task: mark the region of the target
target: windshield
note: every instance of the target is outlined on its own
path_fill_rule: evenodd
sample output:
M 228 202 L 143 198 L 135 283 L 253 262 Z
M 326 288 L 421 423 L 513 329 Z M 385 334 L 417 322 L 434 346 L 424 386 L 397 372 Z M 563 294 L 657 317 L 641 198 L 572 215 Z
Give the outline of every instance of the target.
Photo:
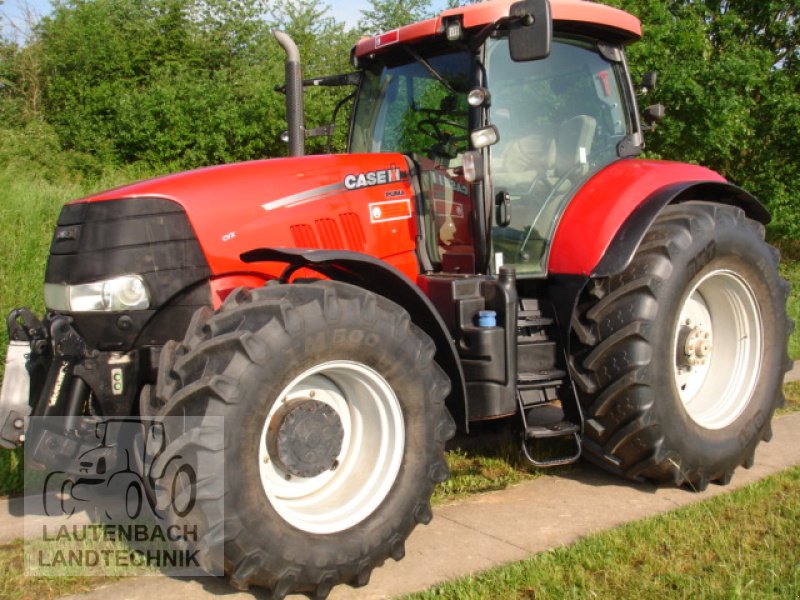
M 365 71 L 354 115 L 350 151 L 354 153 L 397 152 L 408 155 L 419 166 L 419 178 L 424 205 L 420 211 L 424 219 L 425 236 L 428 255 L 435 268 L 450 272 L 474 273 L 476 268 L 475 247 L 473 236 L 475 225 L 471 188 L 464 178 L 461 169 L 463 153 L 469 149 L 469 114 L 466 96 L 470 86 L 473 58 L 470 53 L 461 51 L 442 54 L 419 54 L 398 48 L 394 55 L 380 56 L 385 62 Z
M 468 149 L 468 108 L 466 96 L 469 86 L 471 56 L 466 51 L 427 57 L 421 62 L 405 52 L 399 52 L 400 62 L 384 64 L 365 72 L 355 113 L 351 143 L 351 153 L 396 152 L 418 155 L 432 159 L 453 159 Z

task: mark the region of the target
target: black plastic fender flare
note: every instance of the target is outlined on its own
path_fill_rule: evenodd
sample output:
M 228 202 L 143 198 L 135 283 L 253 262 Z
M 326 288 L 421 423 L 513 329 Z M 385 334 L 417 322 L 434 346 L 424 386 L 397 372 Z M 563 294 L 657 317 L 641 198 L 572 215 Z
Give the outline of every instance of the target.
M 394 267 L 369 255 L 350 251 L 280 248 L 259 248 L 240 254 L 241 260 L 246 263 L 265 262 L 277 262 L 289 264 L 282 279 L 286 280 L 298 269 L 305 268 L 315 271 L 331 279 L 358 286 L 396 302 L 408 311 L 413 322 L 432 338 L 436 346 L 435 359 L 451 380 L 452 388 L 446 404 L 456 422 L 462 430 L 468 431 L 468 409 L 466 401 L 466 387 L 464 375 L 455 345 L 442 318 L 429 299 L 402 273 Z
M 617 232 L 604 256 L 592 271 L 591 277 L 606 277 L 621 273 L 630 263 L 645 235 L 660 212 L 669 205 L 691 200 L 707 201 L 736 206 L 744 210 L 747 216 L 765 225 L 771 221 L 771 217 L 767 209 L 756 197 L 734 184 L 722 182 L 679 182 L 660 188 L 648 196 L 629 216 Z

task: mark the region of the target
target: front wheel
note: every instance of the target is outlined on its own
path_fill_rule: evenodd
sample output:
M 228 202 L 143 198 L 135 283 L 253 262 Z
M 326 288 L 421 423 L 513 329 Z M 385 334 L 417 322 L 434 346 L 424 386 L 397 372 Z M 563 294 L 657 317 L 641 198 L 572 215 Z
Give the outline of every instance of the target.
M 790 365 L 786 352 L 791 323 L 786 314 L 787 283 L 778 276 L 778 253 L 764 242 L 762 225 L 748 219 L 739 208 L 702 202 L 691 202 L 666 208 L 652 226 L 627 269 L 619 275 L 591 282 L 585 292 L 573 323 L 573 369 L 587 421 L 583 454 L 594 462 L 625 477 L 669 481 L 703 490 L 709 481 L 727 483 L 737 465 L 751 466 L 757 444 L 771 437 L 770 423 L 774 410 L 782 401 L 782 375 Z
M 434 360 L 435 344 L 411 322 L 405 310 L 385 298 L 337 281 L 269 286 L 256 290 L 235 292 L 216 313 L 204 309 L 197 314 L 182 345 L 171 344 L 163 351 L 158 393 L 162 416 L 224 416 L 224 443 L 215 448 L 196 448 L 202 436 L 172 431 L 166 420 L 167 457 L 205 452 L 224 452 L 224 531 L 215 520 L 211 499 L 220 497 L 197 486 L 197 503 L 190 512 L 167 508 L 170 520 L 199 526 L 206 547 L 224 548 L 224 569 L 235 587 L 254 585 L 269 588 L 276 598 L 295 591 L 324 598 L 335 584 L 365 585 L 373 568 L 388 558 L 402 559 L 405 540 L 417 523 L 427 523 L 431 519 L 430 498 L 435 485 L 449 474 L 444 459 L 444 442 L 455 433 L 455 426 L 443 403 L 450 383 Z M 161 488 L 159 506 L 174 507 L 186 485 Z

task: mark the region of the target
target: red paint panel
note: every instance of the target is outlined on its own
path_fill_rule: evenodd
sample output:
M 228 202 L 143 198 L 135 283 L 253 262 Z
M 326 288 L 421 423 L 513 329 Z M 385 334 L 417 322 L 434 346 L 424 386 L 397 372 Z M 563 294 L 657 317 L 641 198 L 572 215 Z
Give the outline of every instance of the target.
M 363 39 L 356 44 L 355 51 L 356 56 L 363 56 L 378 51 L 383 47 L 402 42 L 412 42 L 433 36 L 443 31 L 442 23 L 443 19 L 461 15 L 464 27 L 469 28 L 487 25 L 508 16 L 510 6 L 518 0 L 494 0 L 444 11 L 437 17 L 406 26 L 379 36 Z M 642 33 L 640 20 L 623 11 L 604 5 L 583 0 L 551 0 L 552 16 L 557 29 L 559 22 L 565 22 L 595 24 L 618 30 L 624 35 L 632 40 L 640 38 Z
M 276 276 L 275 269 L 265 265 L 245 264 L 238 258 L 241 253 L 260 247 L 285 248 L 319 248 L 350 250 L 355 249 L 380 259 L 403 256 L 399 263 L 407 276 L 414 281 L 419 271 L 417 261 L 408 260 L 408 256 L 415 256 L 417 230 L 415 218 L 371 222 L 370 204 L 406 200 L 412 212 L 414 193 L 409 178 L 406 158 L 399 154 L 366 154 L 314 156 L 249 162 L 202 169 L 138 183 L 99 194 L 81 201 L 89 202 L 138 197 L 159 197 L 173 200 L 183 206 L 194 229 L 214 275 L 258 271 L 269 277 Z M 346 214 L 346 225 L 339 220 Z
M 661 161 L 639 160 L 621 160 L 602 170 L 588 181 L 570 202 L 559 223 L 553 242 L 548 265 L 548 272 L 558 274 L 578 274 L 589 275 L 601 260 L 619 229 L 631 213 L 654 192 L 666 186 L 680 182 L 705 181 L 726 181 L 722 176 L 712 170 L 694 165 Z
M 340 215 L 340 221 L 347 240 L 347 245 L 349 249 L 358 252 L 364 252 L 366 245 L 366 240 L 363 227 L 359 218 L 355 213 L 345 213 Z

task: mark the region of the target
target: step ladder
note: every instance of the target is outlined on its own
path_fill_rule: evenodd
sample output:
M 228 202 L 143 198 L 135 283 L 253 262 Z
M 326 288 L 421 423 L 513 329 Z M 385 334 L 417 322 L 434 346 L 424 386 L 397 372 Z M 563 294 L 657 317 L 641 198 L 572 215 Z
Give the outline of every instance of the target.
M 571 384 L 567 373 L 553 365 L 554 360 L 549 361 L 544 357 L 556 354 L 554 338 L 547 333 L 547 329 L 554 325 L 554 319 L 543 316 L 540 310 L 523 308 L 518 312 L 517 326 L 518 351 L 521 357 L 517 377 L 517 398 L 523 425 L 522 448 L 526 460 L 535 467 L 555 467 L 574 463 L 581 457 L 581 425 L 566 419 L 558 394 L 559 389 Z M 536 361 L 539 355 L 543 357 L 541 361 Z M 536 369 L 521 371 L 532 367 Z

